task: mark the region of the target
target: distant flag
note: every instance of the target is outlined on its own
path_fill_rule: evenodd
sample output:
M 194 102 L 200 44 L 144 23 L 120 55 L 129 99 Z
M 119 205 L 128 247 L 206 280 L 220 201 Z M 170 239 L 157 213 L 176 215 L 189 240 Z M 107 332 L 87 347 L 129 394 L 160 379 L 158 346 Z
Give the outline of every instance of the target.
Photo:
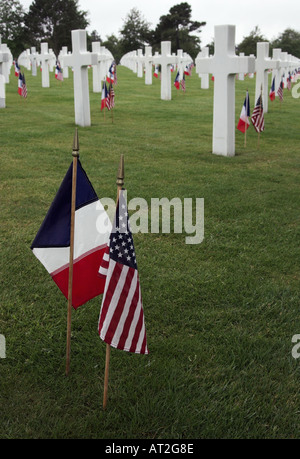
M 212 81 L 214 82 L 215 80 L 215 78 L 213 74 L 211 80 Z
M 111 226 L 109 219 L 100 201 L 79 161 L 78 160 L 77 175 L 75 225 L 72 304 L 75 309 L 96 296 L 103 293 L 105 281 L 98 276 L 98 271 L 108 242 Z M 68 291 L 70 248 L 70 230 L 73 163 L 71 165 L 31 246 L 33 253 L 43 265 L 66 298 L 68 298 Z
M 284 84 L 283 86 L 283 82 L 281 79 L 280 85 L 277 92 L 279 99 L 282 103 L 283 100 L 283 90 Z
M 108 97 L 108 93 L 106 83 L 104 80 L 102 89 L 101 104 L 101 112 L 104 108 L 105 110 L 107 98 Z
M 183 77 L 180 83 L 181 88 L 183 91 L 184 93 L 186 90 L 185 75 L 183 75 Z
M 15 76 L 18 77 L 20 72 L 20 68 L 17 61 L 15 61 Z
M 113 62 L 110 67 L 108 73 L 107 78 L 106 76 L 106 81 L 110 84 L 114 84 L 115 80 L 114 82 L 114 72 L 115 62 Z
M 241 131 L 244 134 L 249 127 L 250 125 L 249 116 L 250 118 L 250 102 L 249 95 L 248 91 L 247 91 L 243 107 L 242 108 L 239 121 L 237 127 L 237 129 Z
M 180 88 L 180 79 L 179 72 L 178 70 L 174 83 L 174 86 L 177 87 L 175 88 L 179 90 Z
M 274 101 L 276 96 L 275 91 L 275 75 L 272 81 L 272 85 L 270 90 L 269 97 L 271 101 Z
M 291 76 L 290 71 L 287 79 L 287 89 L 290 90 L 291 90 Z
M 18 93 L 21 97 L 22 96 L 23 80 L 22 74 L 20 71 L 18 81 Z
M 25 75 L 23 73 L 22 78 L 22 97 L 27 98 L 27 88 L 25 79 Z
M 264 115 L 263 108 L 262 95 L 260 95 L 256 103 L 251 119 L 253 125 L 255 129 L 258 133 L 264 131 Z
M 145 325 L 140 285 L 133 239 L 128 220 L 128 214 L 124 190 L 121 190 L 119 198 L 113 228 L 110 236 L 108 245 L 101 264 L 99 272 L 99 276 L 104 277 L 106 280 L 100 313 L 98 327 L 98 332 L 101 339 L 109 345 L 115 348 L 133 353 L 144 354 L 148 354 Z
M 59 63 L 57 63 L 55 73 L 55 78 L 59 81 L 63 81 L 63 73 Z
M 110 84 L 109 89 L 107 93 L 106 102 L 106 106 L 108 110 L 112 110 L 110 109 L 114 108 L 114 99 L 115 95 L 112 84 Z
M 159 66 L 157 65 L 155 66 L 154 77 L 157 78 L 158 78 L 159 72 Z
M 186 65 L 184 72 L 185 75 L 190 75 L 190 69 L 188 65 Z

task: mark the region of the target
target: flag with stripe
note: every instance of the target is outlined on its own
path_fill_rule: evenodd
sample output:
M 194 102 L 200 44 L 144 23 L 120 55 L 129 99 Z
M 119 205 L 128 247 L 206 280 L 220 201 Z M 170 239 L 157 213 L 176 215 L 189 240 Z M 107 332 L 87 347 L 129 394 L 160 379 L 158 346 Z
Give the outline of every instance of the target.
M 264 131 L 264 116 L 263 107 L 262 96 L 260 95 L 256 103 L 251 119 L 253 125 L 255 129 L 258 133 Z
M 25 98 L 27 98 L 27 88 L 25 79 L 25 75 L 23 73 L 22 78 L 22 93 L 21 95 Z
M 21 71 L 19 74 L 18 81 L 18 93 L 21 97 L 22 95 L 23 79 Z
M 180 88 L 180 77 L 179 72 L 178 70 L 174 83 L 174 86 L 177 87 L 175 88 L 179 90 Z
M 72 304 L 75 309 L 96 296 L 104 292 L 105 280 L 98 277 L 99 267 L 108 243 L 112 225 L 100 201 L 79 161 L 78 160 L 76 195 L 75 228 Z M 72 163 L 40 228 L 31 246 L 33 253 L 44 266 L 66 298 L 68 298 L 68 291 L 70 247 L 71 205 L 73 162 Z
M 129 224 L 125 193 L 125 190 L 122 190 L 118 201 L 113 229 L 110 238 L 99 272 L 99 276 L 106 278 L 105 290 L 103 296 L 99 319 L 98 330 L 101 339 L 111 346 L 121 350 L 139 354 L 148 354 L 144 317 L 140 285 L 135 252 L 133 240 Z
M 280 101 L 283 101 L 283 91 L 284 85 L 282 80 L 281 79 L 280 85 L 277 92 L 278 96 Z

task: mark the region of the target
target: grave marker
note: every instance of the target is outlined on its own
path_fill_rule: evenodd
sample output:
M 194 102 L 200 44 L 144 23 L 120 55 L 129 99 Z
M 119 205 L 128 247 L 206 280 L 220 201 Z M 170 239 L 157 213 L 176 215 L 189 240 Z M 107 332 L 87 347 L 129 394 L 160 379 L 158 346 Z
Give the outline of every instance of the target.
M 254 58 L 248 57 L 240 57 L 235 55 L 235 26 L 231 25 L 222 25 L 220 26 L 215 26 L 215 53 L 213 57 L 207 58 L 199 58 L 198 63 L 199 73 L 212 73 L 214 76 L 214 99 L 213 122 L 213 153 L 225 156 L 235 156 L 235 82 L 236 74 L 254 72 L 255 64 Z
M 72 30 L 72 53 L 64 57 L 64 61 L 66 65 L 73 67 L 74 89 L 75 122 L 78 125 L 83 127 L 91 125 L 90 111 L 89 90 L 88 70 L 88 66 L 93 65 L 97 65 L 98 58 L 96 53 L 91 53 L 87 51 L 87 34 L 85 30 Z

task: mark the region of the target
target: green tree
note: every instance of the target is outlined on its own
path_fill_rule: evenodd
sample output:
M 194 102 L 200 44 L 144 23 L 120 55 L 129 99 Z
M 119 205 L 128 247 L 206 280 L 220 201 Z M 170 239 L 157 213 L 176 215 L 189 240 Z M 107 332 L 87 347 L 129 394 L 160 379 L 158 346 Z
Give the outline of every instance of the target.
M 200 43 L 201 41 L 199 37 L 191 34 L 193 32 L 200 33 L 202 27 L 206 25 L 206 22 L 192 21 L 191 17 L 192 15 L 192 11 L 191 7 L 188 3 L 184 2 L 170 8 L 168 15 L 160 16 L 160 20 L 154 32 L 154 38 L 156 43 L 156 47 L 159 47 L 161 41 L 166 40 L 171 41 L 173 50 L 182 49 L 194 58 L 198 53 L 200 49 Z
M 262 42 L 269 41 L 262 34 L 258 26 L 256 26 L 250 33 L 248 36 L 244 37 L 242 41 L 237 47 L 238 52 L 243 52 L 247 56 L 251 55 L 252 54 L 256 55 L 257 49 L 257 44 L 258 42 Z
M 283 52 L 284 51 L 289 53 L 296 57 L 300 58 L 300 33 L 291 28 L 287 28 L 284 32 L 279 35 L 277 39 L 276 39 L 271 43 L 271 47 L 274 48 L 281 48 Z
M 36 46 L 37 46 L 43 41 L 47 41 L 49 45 L 57 56 L 63 45 L 72 48 L 71 41 L 71 31 L 75 29 L 85 29 L 89 23 L 87 19 L 87 12 L 78 10 L 78 0 L 34 0 L 29 9 L 29 11 L 25 18 L 26 35 L 27 41 Z
M 7 44 L 11 51 L 13 56 L 17 57 L 24 49 L 23 41 L 23 37 L 24 17 L 25 13 L 22 6 L 18 0 L 0 0 L 0 34 L 2 37 L 2 42 Z
M 106 47 L 112 54 L 113 55 L 116 62 L 119 63 L 120 60 L 123 54 L 122 51 L 120 39 L 119 39 L 113 34 L 108 36 L 107 36 L 105 41 L 102 42 L 102 45 Z
M 142 48 L 150 43 L 152 35 L 151 33 L 150 24 L 143 17 L 141 13 L 137 8 L 132 8 L 124 21 L 123 27 L 120 32 L 121 36 L 120 42 L 122 51 L 122 55 L 126 54 L 127 52 Z

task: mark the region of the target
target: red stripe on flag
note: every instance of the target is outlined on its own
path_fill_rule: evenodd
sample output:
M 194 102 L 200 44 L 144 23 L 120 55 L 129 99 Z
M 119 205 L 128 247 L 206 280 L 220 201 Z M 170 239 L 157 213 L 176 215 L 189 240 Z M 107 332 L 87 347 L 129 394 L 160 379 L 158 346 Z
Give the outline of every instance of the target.
M 100 295 L 104 292 L 105 278 L 98 277 L 98 270 L 104 253 L 106 249 L 103 248 L 80 258 L 80 260 L 75 262 L 73 266 L 73 280 L 72 303 L 75 310 L 80 306 L 96 296 Z M 54 281 L 60 289 L 66 298 L 68 298 L 69 267 L 51 274 Z

